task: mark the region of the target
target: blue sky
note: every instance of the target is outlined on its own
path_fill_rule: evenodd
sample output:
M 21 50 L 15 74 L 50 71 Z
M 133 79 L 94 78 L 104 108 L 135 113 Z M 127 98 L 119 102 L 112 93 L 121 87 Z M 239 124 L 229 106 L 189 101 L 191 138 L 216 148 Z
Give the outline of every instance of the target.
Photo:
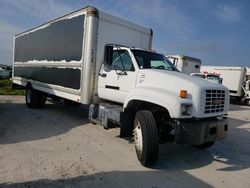
M 12 64 L 13 35 L 38 25 L 65 14 L 89 5 L 95 6 L 99 9 L 153 29 L 154 33 L 153 44 L 153 48 L 159 52 L 165 54 L 181 54 L 196 57 L 201 59 L 203 65 L 250 66 L 250 61 L 248 58 L 250 54 L 250 0 L 155 0 L 151 1 L 141 0 L 49 0 L 0 0 L 0 64 Z

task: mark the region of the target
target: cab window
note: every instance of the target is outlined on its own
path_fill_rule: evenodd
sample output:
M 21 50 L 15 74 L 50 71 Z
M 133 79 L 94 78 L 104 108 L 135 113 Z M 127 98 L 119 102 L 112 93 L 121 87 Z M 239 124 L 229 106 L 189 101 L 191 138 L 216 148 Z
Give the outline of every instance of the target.
M 112 69 L 121 70 L 129 71 L 133 71 L 135 70 L 130 56 L 127 50 L 115 50 L 113 51 L 112 60 Z

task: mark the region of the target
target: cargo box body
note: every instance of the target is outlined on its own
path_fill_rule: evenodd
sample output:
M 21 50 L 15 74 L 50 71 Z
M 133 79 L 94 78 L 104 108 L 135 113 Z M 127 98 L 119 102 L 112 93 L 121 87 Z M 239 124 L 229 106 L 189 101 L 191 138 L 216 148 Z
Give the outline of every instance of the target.
M 176 66 L 179 71 L 189 75 L 192 73 L 199 73 L 200 71 L 201 61 L 200 59 L 188 56 L 180 55 L 167 55 L 166 57 Z
M 31 84 L 33 88 L 53 95 L 85 104 L 90 104 L 94 95 L 98 95 L 97 92 L 98 72 L 103 61 L 104 55 L 104 46 L 107 44 L 118 44 L 128 46 L 133 46 L 146 49 L 151 49 L 152 39 L 152 30 L 100 11 L 93 7 L 87 7 L 46 23 L 40 26 L 19 34 L 14 37 L 13 72 L 13 83 L 24 86 Z
M 207 72 L 207 73 L 219 75 L 223 80 L 222 84 L 226 86 L 229 89 L 230 93 L 231 96 L 240 97 L 244 96 L 243 95 L 243 91 L 242 87 L 246 80 L 246 68 L 244 67 L 236 67 L 218 66 L 201 66 L 201 72 Z

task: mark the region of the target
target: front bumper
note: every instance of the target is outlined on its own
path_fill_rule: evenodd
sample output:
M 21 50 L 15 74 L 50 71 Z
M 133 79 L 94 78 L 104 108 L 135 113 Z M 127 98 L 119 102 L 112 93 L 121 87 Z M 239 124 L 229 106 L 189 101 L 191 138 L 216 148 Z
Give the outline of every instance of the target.
M 177 121 L 176 131 L 175 138 L 175 143 L 179 144 L 194 145 L 199 145 L 208 142 L 214 142 L 218 140 L 223 139 L 227 136 L 228 128 L 228 120 L 225 116 L 221 119 L 206 120 L 198 121 Z

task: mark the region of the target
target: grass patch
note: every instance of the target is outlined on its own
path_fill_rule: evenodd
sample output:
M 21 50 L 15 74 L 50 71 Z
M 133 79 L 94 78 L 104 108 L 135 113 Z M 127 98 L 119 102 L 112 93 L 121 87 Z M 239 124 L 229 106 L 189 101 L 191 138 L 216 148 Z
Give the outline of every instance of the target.
M 5 80 L 0 80 L 0 95 L 25 95 L 25 90 L 23 89 L 12 89 L 11 87 L 12 83 L 11 80 L 7 79 L 3 79 Z

